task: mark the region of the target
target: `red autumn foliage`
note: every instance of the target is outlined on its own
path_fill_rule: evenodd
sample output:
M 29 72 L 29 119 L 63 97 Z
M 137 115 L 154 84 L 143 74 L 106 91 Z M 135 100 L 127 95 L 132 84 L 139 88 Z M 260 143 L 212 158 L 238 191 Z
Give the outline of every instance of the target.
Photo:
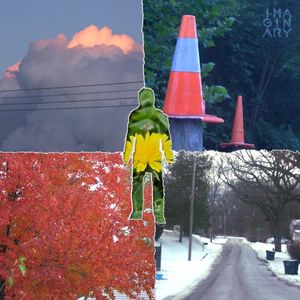
M 5 299 L 75 299 L 80 296 L 92 296 L 97 299 L 114 299 L 114 290 L 123 293 L 134 299 L 144 290 L 153 299 L 152 291 L 155 281 L 155 267 L 153 246 L 154 238 L 154 221 L 152 213 L 145 213 L 143 220 L 133 221 L 128 220 L 131 210 L 130 174 L 128 168 L 123 165 L 120 154 L 98 153 L 53 153 L 49 154 L 33 153 L 0 153 L 0 277 L 5 280 Z M 146 193 L 145 207 L 151 207 L 151 192 L 149 188 Z

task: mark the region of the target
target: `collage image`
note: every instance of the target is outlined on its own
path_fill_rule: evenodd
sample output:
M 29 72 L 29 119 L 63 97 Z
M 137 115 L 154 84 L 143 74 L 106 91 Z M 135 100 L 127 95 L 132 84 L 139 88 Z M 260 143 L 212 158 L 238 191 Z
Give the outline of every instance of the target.
M 0 300 L 230 300 L 300 300 L 300 204 L 300 51 L 300 2 L 293 0 L 88 0 L 16 1 L 0 1 L 0 36 L 1 40 L 0 73 Z

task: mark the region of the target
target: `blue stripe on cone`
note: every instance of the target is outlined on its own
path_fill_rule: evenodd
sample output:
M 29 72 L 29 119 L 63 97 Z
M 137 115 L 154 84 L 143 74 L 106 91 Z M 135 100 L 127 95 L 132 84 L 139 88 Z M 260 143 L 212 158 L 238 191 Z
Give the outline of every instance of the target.
M 178 38 L 177 41 L 171 69 L 171 71 L 188 72 L 199 72 L 201 71 L 200 66 L 200 61 L 198 47 L 198 39 L 192 38 Z

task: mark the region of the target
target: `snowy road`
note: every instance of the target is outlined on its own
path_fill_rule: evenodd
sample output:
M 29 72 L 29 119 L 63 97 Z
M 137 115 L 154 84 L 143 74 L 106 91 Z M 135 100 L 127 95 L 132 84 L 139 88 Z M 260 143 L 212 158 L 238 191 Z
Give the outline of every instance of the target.
M 277 279 L 267 268 L 262 262 L 257 259 L 254 251 L 247 245 L 240 243 L 227 243 L 224 248 L 219 261 L 215 266 L 209 276 L 194 288 L 190 295 L 182 297 L 174 297 L 171 299 L 204 300 L 257 300 L 284 300 L 288 299 L 293 300 L 300 299 L 300 288 L 289 285 Z

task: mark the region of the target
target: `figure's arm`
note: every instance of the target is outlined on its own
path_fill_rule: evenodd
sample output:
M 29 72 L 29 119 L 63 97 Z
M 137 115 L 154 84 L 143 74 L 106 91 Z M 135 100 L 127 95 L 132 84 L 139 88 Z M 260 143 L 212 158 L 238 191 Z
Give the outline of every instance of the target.
M 167 133 L 163 134 L 162 143 L 162 149 L 164 153 L 165 158 L 169 165 L 173 163 L 173 157 L 174 159 L 172 148 L 172 142 L 171 137 L 169 131 Z
M 134 135 L 133 137 L 133 141 L 130 134 L 131 133 L 130 126 L 132 123 L 132 118 L 133 112 L 131 112 L 128 117 L 127 129 L 126 138 L 124 142 L 122 157 L 123 159 L 123 161 L 126 165 L 130 160 L 132 155 Z
M 130 160 L 132 155 L 132 153 L 134 142 L 135 137 L 133 136 L 129 136 L 127 133 L 127 137 L 125 141 L 123 152 L 123 161 L 126 165 Z

